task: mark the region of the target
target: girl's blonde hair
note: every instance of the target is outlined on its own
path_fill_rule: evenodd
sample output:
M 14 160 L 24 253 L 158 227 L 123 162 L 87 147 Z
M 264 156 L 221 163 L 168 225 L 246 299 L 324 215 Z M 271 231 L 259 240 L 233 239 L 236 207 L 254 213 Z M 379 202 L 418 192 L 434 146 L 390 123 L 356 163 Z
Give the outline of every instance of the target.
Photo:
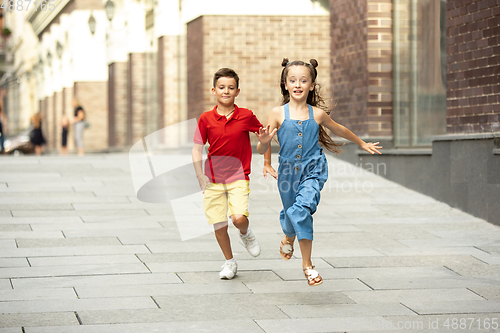
M 287 104 L 290 100 L 290 94 L 286 87 L 286 81 L 289 70 L 291 66 L 305 66 L 309 70 L 313 83 L 316 82 L 317 72 L 316 68 L 318 65 L 317 59 L 310 59 L 309 64 L 298 60 L 291 62 L 285 57 L 282 62 L 283 69 L 281 75 L 281 79 L 280 86 L 283 97 L 282 101 L 282 105 Z M 307 100 L 307 104 L 321 109 L 330 115 L 331 111 L 327 107 L 324 100 L 320 94 L 320 85 L 315 84 L 313 90 L 308 92 Z M 319 125 L 319 142 L 328 150 L 335 153 L 341 153 L 342 149 L 338 148 L 343 145 L 341 145 L 332 140 L 330 136 L 326 132 L 323 126 Z

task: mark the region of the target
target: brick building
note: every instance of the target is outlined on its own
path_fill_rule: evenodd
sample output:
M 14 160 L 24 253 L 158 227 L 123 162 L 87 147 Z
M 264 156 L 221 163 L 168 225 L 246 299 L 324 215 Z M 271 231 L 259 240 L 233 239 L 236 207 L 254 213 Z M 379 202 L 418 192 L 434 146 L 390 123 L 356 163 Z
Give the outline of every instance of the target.
M 332 94 L 338 103 L 332 113 L 334 119 L 352 129 L 367 140 L 381 142 L 384 147 L 384 156 L 369 156 L 349 143 L 340 157 L 363 166 L 384 163 L 384 176 L 390 179 L 496 224 L 500 224 L 500 213 L 497 200 L 500 195 L 500 108 L 499 104 L 500 82 L 500 2 L 493 0 L 434 0 L 428 1 L 406 0 L 396 2 L 391 0 L 330 0 L 331 18 Z
M 251 15 L 225 16 L 210 15 L 197 18 L 187 24 L 188 106 L 188 118 L 198 118 L 201 113 L 212 109 L 217 101 L 210 91 L 213 85 L 213 75 L 221 67 L 231 67 L 239 74 L 241 94 L 236 98 L 236 104 L 253 110 L 261 122 L 266 122 L 270 110 L 280 104 L 281 100 L 280 84 L 281 62 L 284 57 L 294 60 L 308 61 L 312 58 L 318 59 L 318 83 L 328 98 L 330 87 L 329 34 L 329 16 L 255 16 Z M 302 29 L 294 29 L 298 25 Z

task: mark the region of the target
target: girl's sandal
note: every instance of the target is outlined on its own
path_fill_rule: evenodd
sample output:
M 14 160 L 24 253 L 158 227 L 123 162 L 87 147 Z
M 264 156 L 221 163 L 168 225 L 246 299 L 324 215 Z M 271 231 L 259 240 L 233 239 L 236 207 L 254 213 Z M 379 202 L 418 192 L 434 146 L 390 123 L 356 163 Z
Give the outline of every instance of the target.
M 294 250 L 293 245 L 288 241 L 286 241 L 286 244 L 281 241 L 280 249 L 280 253 L 281 257 L 285 260 L 290 260 L 293 254 Z M 289 258 L 288 256 L 289 254 Z
M 310 267 L 307 267 L 302 270 L 304 270 L 304 274 L 306 278 L 308 281 L 308 285 L 311 286 L 317 286 L 322 284 L 323 283 L 323 279 L 322 278 L 316 270 L 314 270 L 314 266 Z

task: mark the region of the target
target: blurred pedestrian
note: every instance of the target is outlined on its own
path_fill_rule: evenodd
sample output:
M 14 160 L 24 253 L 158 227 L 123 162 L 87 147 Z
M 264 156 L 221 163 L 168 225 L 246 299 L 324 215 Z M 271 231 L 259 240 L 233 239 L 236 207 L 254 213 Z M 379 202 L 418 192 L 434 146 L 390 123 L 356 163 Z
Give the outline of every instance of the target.
M 70 125 L 69 119 L 66 114 L 67 113 L 63 113 L 61 121 L 62 135 L 62 141 L 60 154 L 63 155 L 68 155 L 69 153 L 67 145 L 67 141 L 69 128 L 69 123 Z
M 6 122 L 6 117 L 1 106 L 0 107 L 0 153 L 3 153 L 4 151 L 5 132 Z
M 78 155 L 83 157 L 84 153 L 83 135 L 85 127 L 85 114 L 84 110 L 77 99 L 72 99 L 72 103 L 74 110 L 74 116 L 73 120 L 74 128 L 74 134 L 75 144 L 77 148 Z
M 37 112 L 31 119 L 31 121 L 33 125 L 33 129 L 30 136 L 30 140 L 33 145 L 34 145 L 36 155 L 41 155 L 43 152 L 43 145 L 47 143 L 43 135 L 42 130 L 42 121 L 43 117 L 41 113 Z

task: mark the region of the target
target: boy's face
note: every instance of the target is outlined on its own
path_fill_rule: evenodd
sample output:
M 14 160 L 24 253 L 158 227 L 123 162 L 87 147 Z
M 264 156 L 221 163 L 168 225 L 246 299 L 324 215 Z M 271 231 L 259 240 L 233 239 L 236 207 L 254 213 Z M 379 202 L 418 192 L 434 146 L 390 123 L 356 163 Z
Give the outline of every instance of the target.
M 212 90 L 213 95 L 216 96 L 218 105 L 229 107 L 233 107 L 235 99 L 238 95 L 240 91 L 236 84 L 236 79 L 229 77 L 222 77 L 217 80 L 216 85 Z

